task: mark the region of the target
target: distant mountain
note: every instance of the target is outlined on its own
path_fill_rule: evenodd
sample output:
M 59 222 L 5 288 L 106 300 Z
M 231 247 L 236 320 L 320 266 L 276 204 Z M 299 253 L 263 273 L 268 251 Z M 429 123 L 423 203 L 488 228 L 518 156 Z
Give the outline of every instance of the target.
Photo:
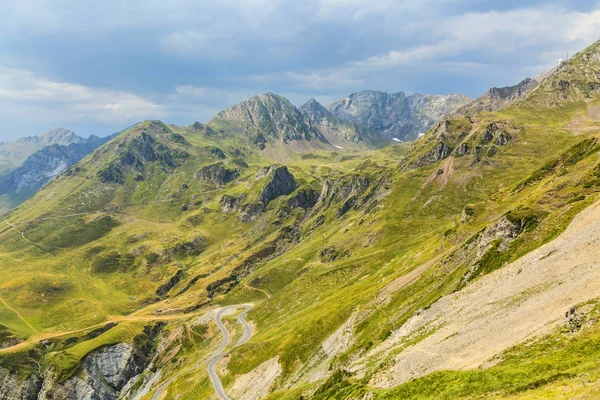
M 407 96 L 402 92 L 390 94 L 378 91 L 365 91 L 354 93 L 327 106 L 328 110 L 338 118 L 342 118 L 363 126 L 386 137 L 404 141 L 417 138 L 419 134 L 428 130 L 434 122 L 453 110 L 470 102 L 470 97 L 461 94 L 441 95 L 429 95 L 415 94 Z
M 17 167 L 28 157 L 37 151 L 47 146 L 55 144 L 62 145 L 68 145 L 72 143 L 80 143 L 86 140 L 69 130 L 61 128 L 57 128 L 47 132 L 40 136 L 31 136 L 18 139 L 10 142 L 0 143 L 0 174 L 5 173 Z
M 301 112 L 284 97 L 271 93 L 265 93 L 248 99 L 238 104 L 221 111 L 207 125 L 220 127 L 224 126 L 235 131 L 240 131 L 252 137 L 256 146 L 263 149 L 270 143 L 279 142 L 289 143 L 295 141 L 304 141 L 327 142 L 320 132 L 307 122 Z
M 114 137 L 114 135 L 102 138 L 93 135 L 86 139 L 80 137 L 68 130 L 58 129 L 39 137 L 39 143 L 53 143 L 30 155 L 19 167 L 1 176 L 0 177 L 0 213 L 5 212 L 31 197 L 40 189 L 52 180 L 93 151 Z
M 539 82 L 530 78 L 526 78 L 517 85 L 504 87 L 500 88 L 494 87 L 490 89 L 480 97 L 472 102 L 453 111 L 452 114 L 457 115 L 471 115 L 486 111 L 495 111 L 506 107 L 514 103 L 539 85 Z
M 337 146 L 349 144 L 371 144 L 382 143 L 383 138 L 379 134 L 353 122 L 336 116 L 313 98 L 312 98 L 298 109 L 321 134 L 331 143 Z

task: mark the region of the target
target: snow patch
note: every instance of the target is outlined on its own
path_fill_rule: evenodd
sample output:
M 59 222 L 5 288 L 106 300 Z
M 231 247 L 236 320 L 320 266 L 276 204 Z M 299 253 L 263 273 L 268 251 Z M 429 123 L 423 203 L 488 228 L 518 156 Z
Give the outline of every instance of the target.
M 343 147 L 336 145 L 332 145 L 335 147 L 339 149 L 343 149 Z
M 392 138 L 393 141 L 401 143 L 404 141 L 400 139 L 393 137 L 395 138 Z

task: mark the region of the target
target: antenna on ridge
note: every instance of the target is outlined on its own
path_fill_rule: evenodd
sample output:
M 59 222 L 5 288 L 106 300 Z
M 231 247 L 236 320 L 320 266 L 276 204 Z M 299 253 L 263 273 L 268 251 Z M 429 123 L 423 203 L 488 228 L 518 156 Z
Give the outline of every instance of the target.
M 566 59 L 568 60 L 569 58 L 569 52 L 568 50 Z

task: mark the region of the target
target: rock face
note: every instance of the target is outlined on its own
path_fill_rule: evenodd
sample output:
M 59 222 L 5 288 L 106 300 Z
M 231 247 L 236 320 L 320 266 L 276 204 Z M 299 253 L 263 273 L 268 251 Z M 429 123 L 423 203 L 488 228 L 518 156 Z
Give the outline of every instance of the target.
M 464 105 L 471 101 L 469 97 L 459 94 L 443 95 L 427 95 L 415 94 L 408 96 L 401 92 L 391 94 L 375 91 L 365 91 L 352 94 L 327 106 L 328 110 L 336 116 L 356 123 L 389 138 L 395 138 L 399 140 L 411 140 L 417 138 L 420 133 L 426 132 L 435 121 L 456 108 Z
M 145 338 L 137 341 L 135 346 L 124 343 L 119 343 L 101 348 L 91 353 L 82 360 L 82 371 L 77 375 L 60 382 L 52 370 L 48 370 L 42 378 L 33 374 L 23 381 L 16 374 L 12 374 L 6 369 L 0 367 L 0 400 L 68 400 L 72 399 L 85 400 L 114 400 L 131 395 L 137 378 L 147 367 L 154 352 L 151 344 L 164 325 L 157 325 L 153 327 L 145 327 L 144 334 L 135 338 Z
M 299 208 L 309 209 L 313 207 L 317 202 L 319 198 L 319 193 L 309 188 L 300 190 L 293 196 L 288 200 L 288 207 L 292 208 L 301 207 Z
M 0 367 L 0 399 L 5 400 L 35 400 L 40 389 L 41 385 L 41 379 L 33 374 L 24 381 L 21 381 L 17 376 L 12 374 L 6 369 Z
M 119 397 L 120 392 L 131 378 L 142 372 L 144 365 L 138 362 L 133 346 L 122 343 L 106 347 L 86 357 L 83 362 L 83 370 L 81 374 L 67 380 L 61 384 L 57 384 L 50 373 L 46 376 L 38 398 L 42 400 L 74 399 L 105 400 L 114 400 Z
M 351 143 L 356 144 L 363 142 L 370 143 L 375 143 L 382 140 L 378 133 L 371 131 L 365 127 L 343 118 L 339 118 L 332 113 L 319 103 L 312 97 L 308 102 L 301 106 L 299 110 L 312 124 L 330 143 L 337 144 Z
M 279 362 L 279 356 L 275 356 L 261 364 L 248 373 L 237 377 L 230 390 L 232 399 L 247 400 L 259 400 L 269 395 L 277 380 L 281 375 L 283 371 Z
M 241 221 L 245 223 L 249 223 L 254 221 L 260 217 L 265 210 L 265 206 L 260 203 L 248 203 L 241 206 L 240 211 L 240 217 Z
M 211 165 L 202 167 L 195 175 L 196 178 L 206 182 L 210 182 L 215 183 L 221 186 L 226 184 L 236 179 L 240 175 L 238 169 L 230 169 L 225 167 L 223 163 L 217 163 Z
M 229 195 L 225 195 L 221 198 L 220 203 L 221 209 L 223 213 L 229 214 L 233 213 L 238 210 L 242 202 L 245 198 L 245 195 L 242 195 L 235 197 Z
M 82 143 L 87 140 L 69 130 L 61 128 L 57 128 L 47 132 L 41 136 L 32 136 L 21 138 L 11 142 L 0 143 L 0 175 L 5 174 L 9 172 L 20 165 L 31 155 L 45 147 L 56 144 L 63 146 L 67 146 L 73 143 Z
M 125 181 L 125 176 L 129 173 L 135 174 L 135 181 L 143 181 L 147 163 L 157 163 L 164 172 L 171 171 L 179 165 L 181 161 L 189 157 L 189 154 L 177 147 L 179 140 L 171 136 L 171 142 L 168 142 L 164 137 L 170 130 L 167 125 L 159 121 L 151 121 L 146 127 L 126 138 L 124 142 L 118 145 L 118 152 L 115 160 L 105 165 L 97 174 L 98 178 L 105 183 L 110 183 L 123 184 Z M 163 138 L 159 140 L 156 139 L 162 136 Z
M 495 87 L 490 89 L 480 97 L 471 103 L 459 108 L 452 112 L 453 115 L 471 115 L 486 111 L 489 112 L 501 109 L 513 104 L 539 85 L 539 82 L 531 78 L 527 78 L 516 85 L 499 88 Z
M 70 167 L 82 159 L 94 150 L 111 139 L 113 137 L 101 138 L 91 136 L 90 138 L 71 143 L 67 145 L 57 144 L 53 144 L 42 149 L 28 157 L 23 164 L 5 176 L 0 177 L 0 195 L 10 194 L 13 197 L 19 198 L 24 200 L 30 197 L 49 182 L 65 171 Z
M 214 125 L 226 125 L 237 124 L 244 133 L 252 135 L 256 146 L 264 148 L 265 144 L 272 140 L 281 140 L 285 142 L 305 140 L 314 140 L 326 142 L 325 138 L 305 119 L 299 110 L 283 97 L 270 93 L 252 97 L 220 112 L 208 123 Z
M 278 166 L 280 167 L 271 168 L 270 178 L 260 195 L 260 200 L 266 205 L 275 198 L 292 193 L 297 187 L 296 183 L 292 174 L 288 170 L 286 166 Z

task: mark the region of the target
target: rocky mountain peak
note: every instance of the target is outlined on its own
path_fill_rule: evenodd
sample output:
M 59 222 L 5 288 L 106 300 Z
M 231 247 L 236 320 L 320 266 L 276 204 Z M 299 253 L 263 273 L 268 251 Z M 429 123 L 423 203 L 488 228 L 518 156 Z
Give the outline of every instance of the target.
M 309 100 L 299 108 L 300 112 L 312 120 L 316 120 L 324 118 L 332 115 L 326 108 L 313 98 Z
M 305 120 L 301 112 L 284 97 L 269 92 L 253 97 L 220 112 L 210 122 L 214 124 L 222 122 L 239 124 L 243 126 L 246 133 L 248 126 L 252 128 L 253 133 L 259 134 L 272 139 L 281 139 L 285 141 L 296 140 L 307 140 L 316 139 L 324 141 L 319 132 L 312 127 L 310 123 Z
M 471 101 L 467 96 L 457 94 L 447 95 L 429 95 L 415 94 L 408 96 L 403 92 L 389 94 L 385 92 L 375 91 L 364 91 L 355 93 L 328 105 L 327 109 L 337 117 L 349 120 L 365 127 L 386 137 L 404 140 L 409 140 L 418 137 L 421 132 L 425 132 L 434 122 L 450 111 Z
M 72 143 L 80 143 L 86 140 L 75 133 L 67 129 L 61 128 L 56 128 L 47 132 L 40 137 L 40 140 L 46 145 L 58 144 L 61 145 L 68 145 Z

